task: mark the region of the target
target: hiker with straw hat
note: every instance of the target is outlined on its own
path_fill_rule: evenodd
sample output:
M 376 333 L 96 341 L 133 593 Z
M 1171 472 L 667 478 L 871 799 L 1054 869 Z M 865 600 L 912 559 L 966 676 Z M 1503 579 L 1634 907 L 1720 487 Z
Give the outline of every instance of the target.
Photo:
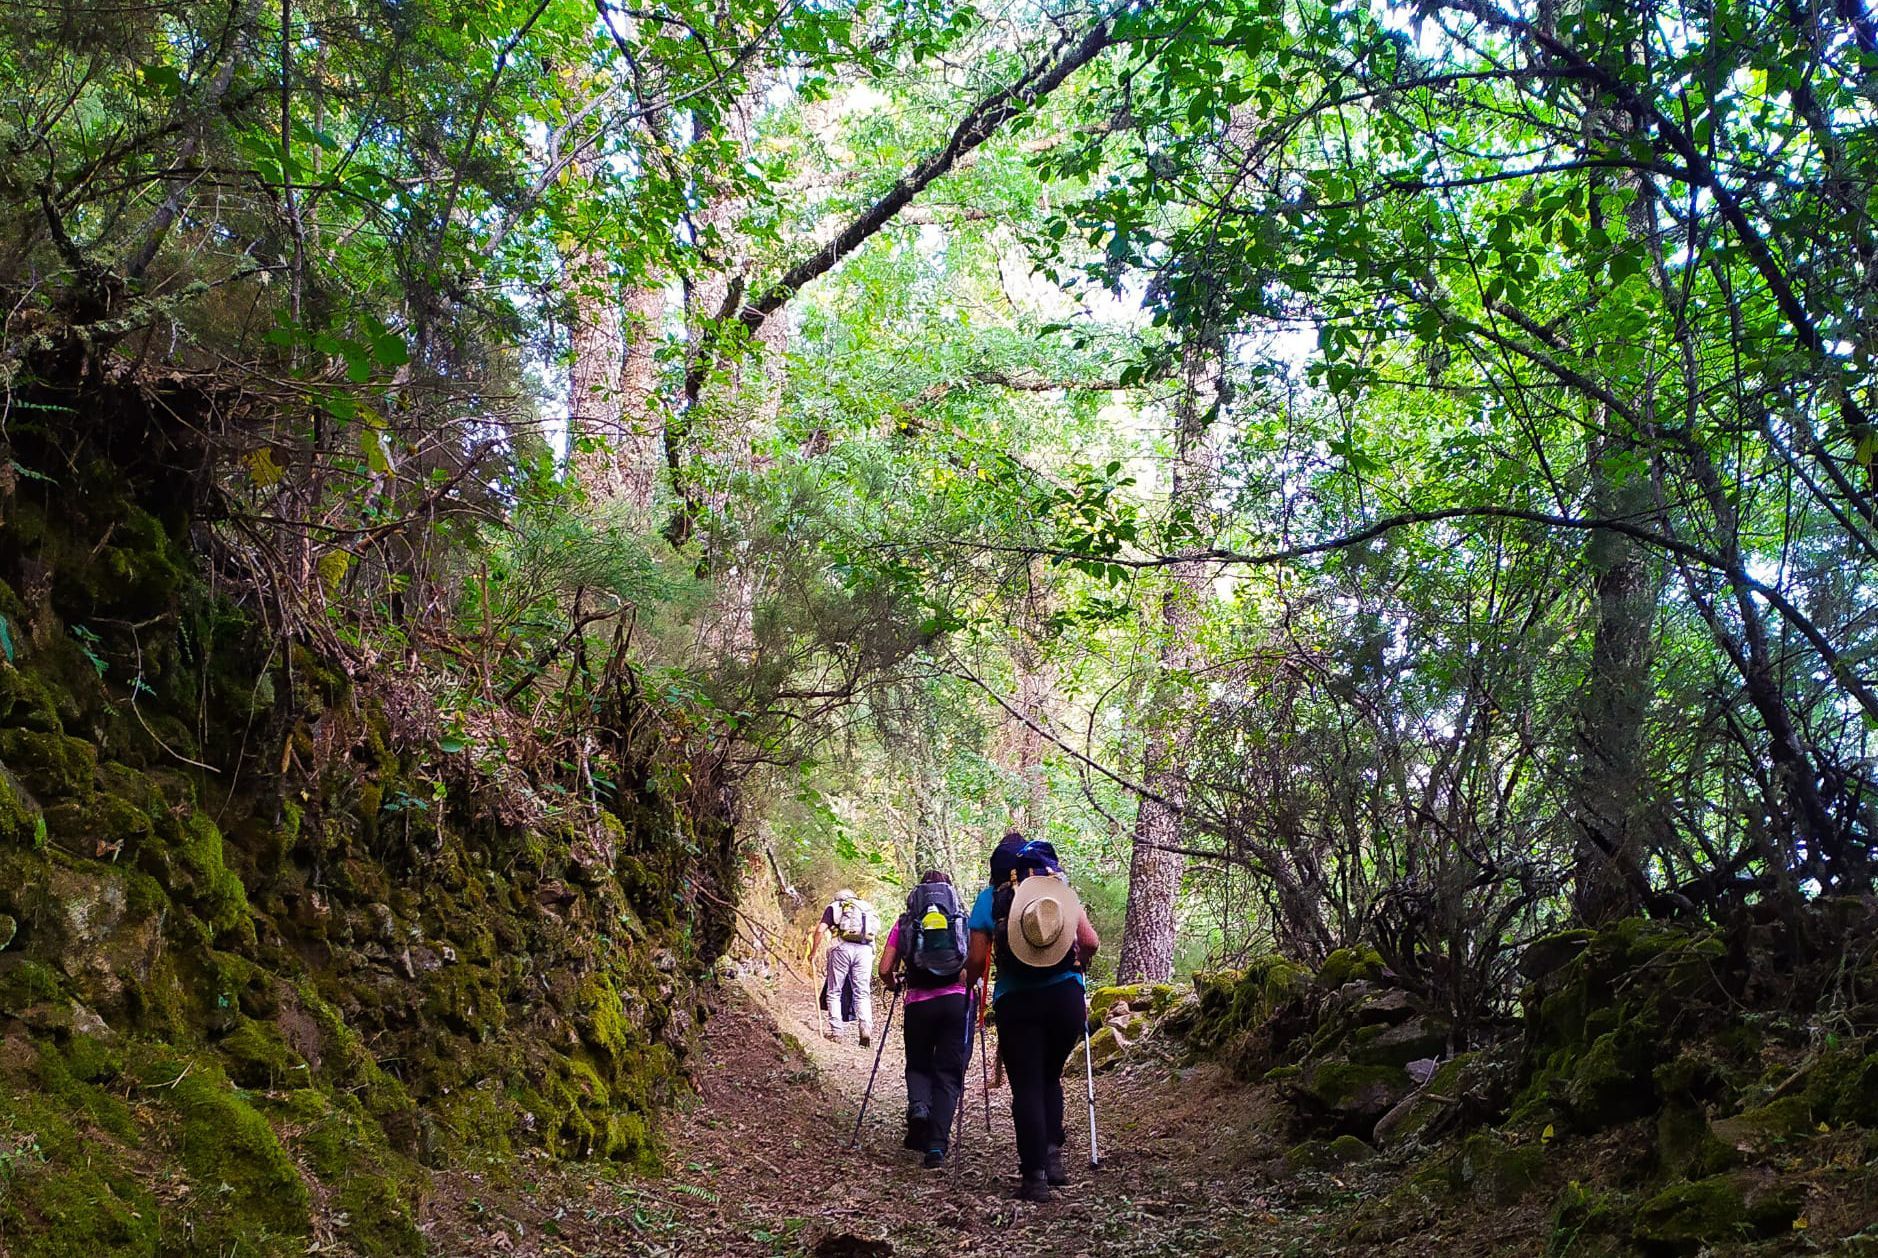
M 1084 968 L 1100 944 L 1078 897 L 1065 878 L 1052 845 L 1010 833 L 993 855 L 994 885 L 980 892 L 969 921 L 971 938 L 967 969 L 969 987 L 996 957 L 993 1003 L 1003 1066 L 1010 1085 L 1021 1172 L 1020 1200 L 1047 1203 L 1069 1178 L 1061 1152 L 1065 1137 L 1062 1073 L 1069 1056 L 1085 1031 Z

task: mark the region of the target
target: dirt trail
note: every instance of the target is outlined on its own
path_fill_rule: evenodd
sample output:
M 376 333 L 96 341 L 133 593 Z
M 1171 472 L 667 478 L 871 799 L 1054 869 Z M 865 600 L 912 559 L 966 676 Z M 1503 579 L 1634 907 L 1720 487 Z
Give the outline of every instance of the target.
M 1278 1184 L 1274 1174 L 1284 1141 L 1268 1090 L 1234 1084 L 1215 1068 L 1142 1061 L 1096 1079 L 1102 1166 L 1090 1169 L 1082 1072 L 1067 1080 L 1070 1184 L 1049 1206 L 1014 1201 L 1017 1175 L 1006 1088 L 994 1090 L 987 1134 L 981 1068 L 975 1054 L 966 1095 L 967 1120 L 947 1167 L 928 1171 L 900 1144 L 905 1104 L 901 1018 L 896 1013 L 857 1150 L 846 1147 L 875 1055 L 849 1038 L 837 1044 L 822 1038 L 814 991 L 796 979 L 776 984 L 728 983 L 695 1068 L 698 1094 L 667 1122 L 667 1175 L 644 1179 L 601 1167 L 544 1170 L 541 1180 L 477 1194 L 476 1177 L 457 1175 L 440 1195 L 430 1232 L 437 1251 L 602 1255 L 1108 1255 L 1317 1254 L 1336 1250 L 1311 1238 L 1342 1185 Z M 885 1028 L 885 998 L 876 1011 L 876 1028 Z

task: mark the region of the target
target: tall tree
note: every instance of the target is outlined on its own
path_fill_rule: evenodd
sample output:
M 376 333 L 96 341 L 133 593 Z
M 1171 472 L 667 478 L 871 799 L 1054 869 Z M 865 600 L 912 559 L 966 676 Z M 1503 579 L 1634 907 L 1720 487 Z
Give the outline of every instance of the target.
M 1611 530 L 1595 530 L 1586 535 L 1584 554 L 1592 589 L 1592 650 L 1576 724 L 1580 763 L 1573 810 L 1580 839 L 1574 882 L 1574 905 L 1580 920 L 1597 925 L 1636 911 L 1649 885 L 1643 867 L 1647 795 L 1646 731 L 1653 688 L 1651 643 L 1665 567 L 1636 537 Z M 1591 398 L 1586 450 L 1591 517 L 1641 524 L 1652 519 L 1659 494 L 1651 476 L 1650 438 L 1605 403 Z M 1654 188 L 1647 174 L 1621 171 L 1614 189 L 1605 171 L 1590 171 L 1587 203 L 1592 231 L 1607 231 L 1607 202 L 1621 205 L 1618 237 L 1627 234 L 1640 249 L 1655 251 Z M 1625 145 L 1634 120 L 1592 102 L 1585 113 L 1591 149 Z M 1655 412 L 1648 377 L 1632 411 L 1645 418 Z M 1594 282 L 1593 301 L 1602 296 Z
M 1172 978 L 1177 934 L 1177 905 L 1186 863 L 1181 844 L 1182 820 L 1189 797 L 1188 761 L 1195 729 L 1180 700 L 1191 692 L 1194 671 L 1205 662 L 1198 634 L 1212 589 L 1213 567 L 1205 561 L 1190 560 L 1174 564 L 1163 577 L 1156 608 L 1159 673 L 1147 737 L 1142 782 L 1150 794 L 1141 799 L 1135 822 L 1126 911 L 1118 971 L 1119 982 L 1165 982 Z M 1213 500 L 1218 484 L 1225 359 L 1217 335 L 1198 331 L 1182 344 L 1180 390 L 1176 405 L 1169 503 L 1175 534 L 1193 550 L 1211 545 Z

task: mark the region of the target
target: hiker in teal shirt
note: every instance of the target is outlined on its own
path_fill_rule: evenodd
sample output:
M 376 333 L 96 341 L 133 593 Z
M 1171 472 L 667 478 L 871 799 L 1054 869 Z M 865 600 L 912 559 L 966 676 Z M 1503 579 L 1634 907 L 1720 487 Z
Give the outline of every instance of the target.
M 1022 1200 L 1047 1203 L 1068 1177 L 1061 1151 L 1064 1140 L 1062 1069 L 1085 1028 L 1084 968 L 1100 942 L 1048 842 L 1027 842 L 1014 831 L 999 844 L 991 859 L 992 885 L 978 894 L 968 923 L 972 938 L 967 966 L 968 986 L 975 985 L 995 955 L 998 960 L 993 1002 L 999 1034 L 1000 1055 L 1012 1089 L 1012 1112 L 1019 1150 Z

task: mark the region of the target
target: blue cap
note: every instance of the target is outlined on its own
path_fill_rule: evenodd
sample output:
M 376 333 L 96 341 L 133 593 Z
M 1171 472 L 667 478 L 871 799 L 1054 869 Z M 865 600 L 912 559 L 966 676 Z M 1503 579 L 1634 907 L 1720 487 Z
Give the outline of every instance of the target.
M 1047 873 L 1061 873 L 1061 866 L 1058 856 L 1052 844 L 1043 840 L 1033 840 L 1023 845 L 1016 855 L 1016 862 L 1020 875 L 1036 872 Z

